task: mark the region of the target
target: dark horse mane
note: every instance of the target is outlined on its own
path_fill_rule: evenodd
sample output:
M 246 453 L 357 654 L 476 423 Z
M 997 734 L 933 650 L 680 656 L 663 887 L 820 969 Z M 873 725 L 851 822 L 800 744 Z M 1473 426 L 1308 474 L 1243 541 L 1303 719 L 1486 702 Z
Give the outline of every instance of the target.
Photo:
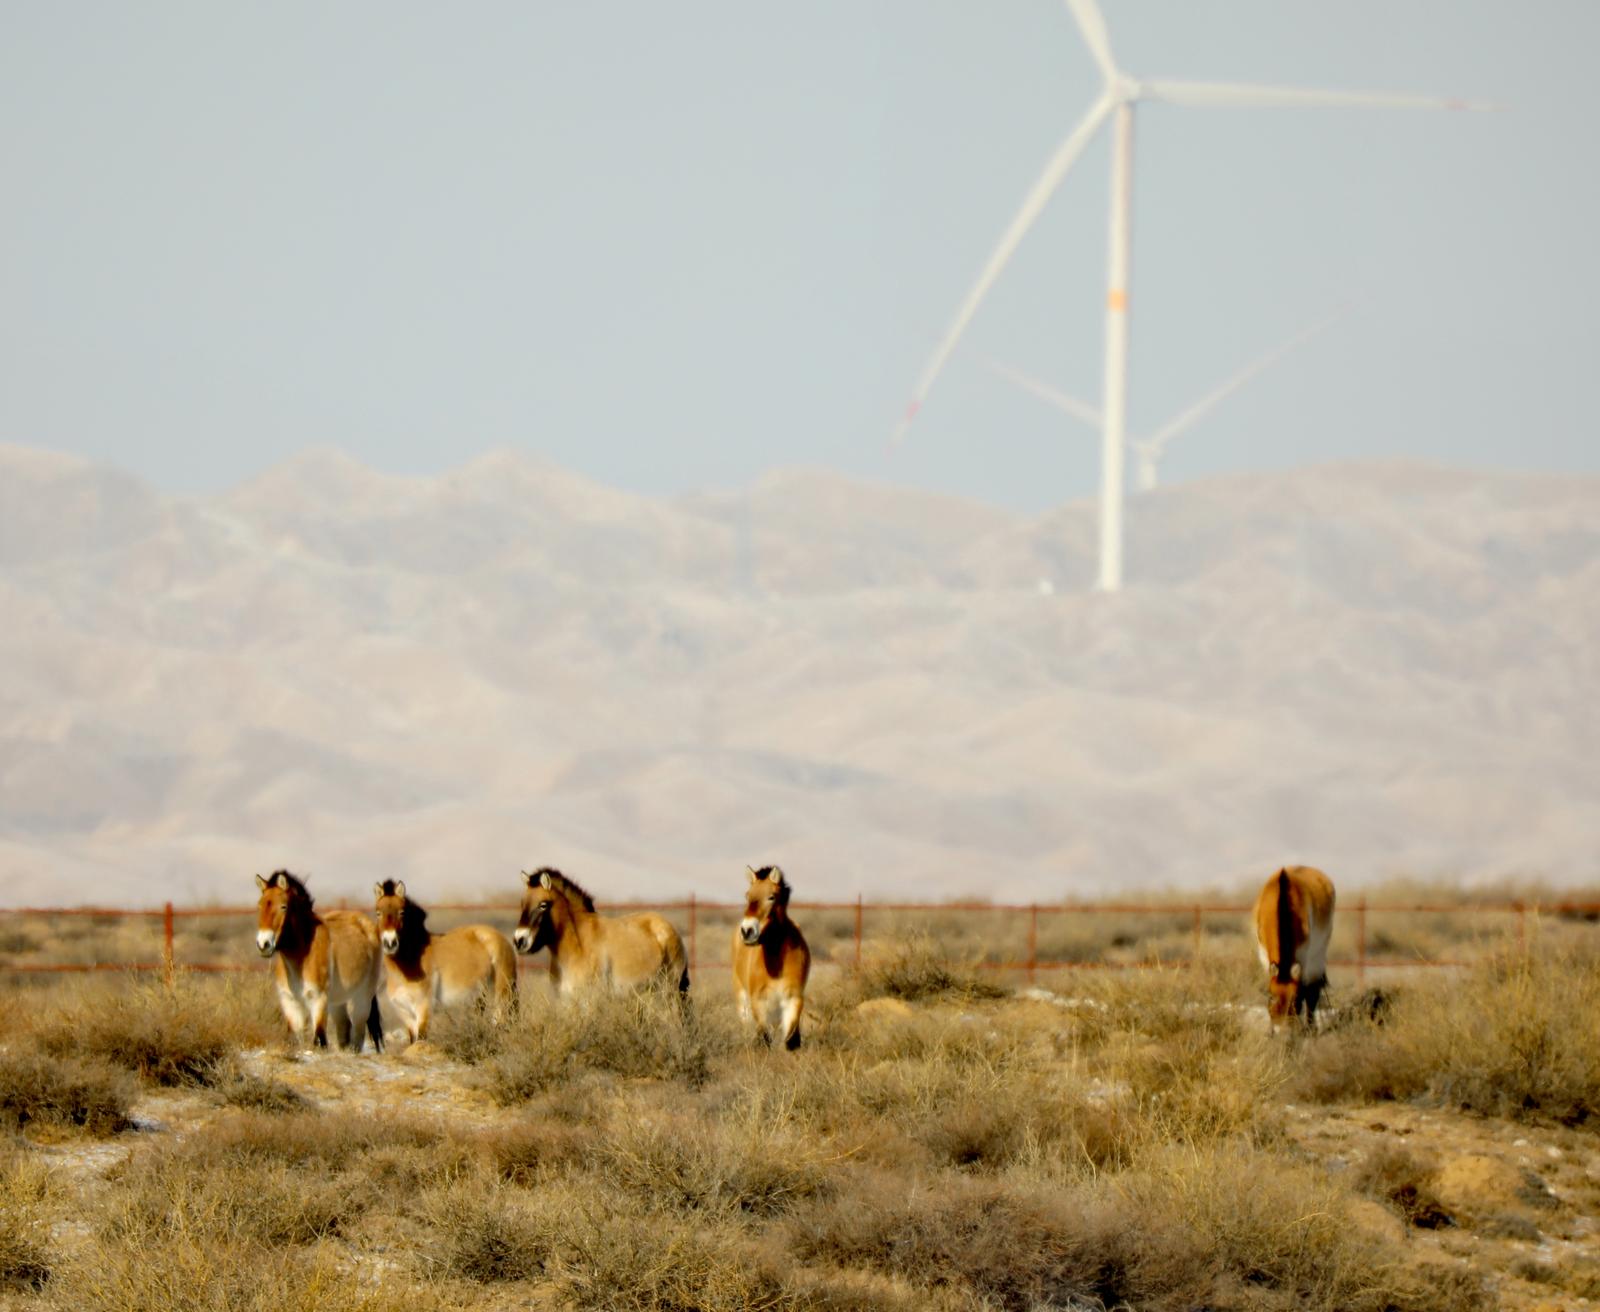
M 288 896 L 279 938 L 280 950 L 292 953 L 309 948 L 319 918 L 314 908 L 314 898 L 304 882 L 285 868 L 274 872 L 267 882 L 268 887 L 276 886 L 286 891 Z
M 596 908 L 592 896 L 575 881 L 552 867 L 542 867 L 533 873 L 536 879 L 540 876 L 548 876 L 554 889 L 580 901 L 584 909 L 589 912 L 594 912 Z
M 289 891 L 291 902 L 302 901 L 307 910 L 314 905 L 314 899 L 306 885 L 301 879 L 284 868 L 274 872 L 268 881 L 269 886 L 276 885 Z
M 767 880 L 772 878 L 775 874 L 779 876 L 781 881 L 777 884 L 776 902 L 778 906 L 786 908 L 788 904 L 791 890 L 789 883 L 780 868 L 772 865 L 764 865 L 753 870 L 757 880 Z

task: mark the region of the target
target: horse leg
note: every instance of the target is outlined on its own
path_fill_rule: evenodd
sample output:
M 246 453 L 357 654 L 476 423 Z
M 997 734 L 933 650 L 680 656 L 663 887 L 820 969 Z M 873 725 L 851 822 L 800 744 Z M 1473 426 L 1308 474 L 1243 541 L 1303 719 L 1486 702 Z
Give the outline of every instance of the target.
M 302 1000 L 289 989 L 284 988 L 279 990 L 280 1008 L 289 1027 L 290 1033 L 301 1047 L 307 1046 L 309 1013 Z
M 307 988 L 305 992 L 305 1000 L 309 1008 L 311 1029 L 315 1046 L 324 1048 L 328 1047 L 327 1026 L 328 1001 L 325 991 Z
M 784 1047 L 790 1051 L 798 1050 L 801 1043 L 799 1023 L 803 1006 L 802 998 L 795 996 L 786 1000 L 783 1007 L 781 1027 L 784 1037 Z
M 1300 994 L 1305 1006 L 1305 1023 L 1308 1030 L 1316 1030 L 1316 1010 L 1327 982 L 1325 977 L 1302 984 Z
M 748 1037 L 754 1038 L 752 1031 L 759 1030 L 748 992 L 741 987 L 736 993 L 736 1005 L 742 1028 L 746 1031 Z
M 426 1036 L 431 1018 L 431 1002 L 425 997 L 420 1000 L 413 1013 L 413 1019 L 410 1029 L 410 1039 L 414 1042 L 423 1040 Z

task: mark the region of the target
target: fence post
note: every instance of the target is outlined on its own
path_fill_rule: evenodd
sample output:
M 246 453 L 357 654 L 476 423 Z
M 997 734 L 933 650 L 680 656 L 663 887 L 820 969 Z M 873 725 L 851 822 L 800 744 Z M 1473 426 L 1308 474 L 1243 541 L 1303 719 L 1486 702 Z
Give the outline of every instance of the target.
M 169 901 L 164 904 L 163 921 L 163 962 L 165 981 L 169 990 L 175 986 L 174 930 L 174 905 Z
M 854 968 L 859 973 L 861 966 L 862 942 L 862 921 L 863 917 L 862 896 L 858 891 L 854 915 L 853 939 L 854 943 Z
M 697 938 L 697 902 L 695 893 L 691 891 L 687 906 L 689 949 L 689 969 L 692 980 L 698 973 Z
M 1030 905 L 1030 915 L 1028 941 L 1028 976 L 1030 987 L 1036 983 L 1037 967 L 1037 949 L 1038 907 L 1035 903 Z
M 1203 930 L 1202 919 L 1203 913 L 1201 905 L 1196 904 L 1193 910 L 1193 941 L 1192 964 L 1197 965 L 1201 954 L 1203 937 Z
M 1364 987 L 1366 978 L 1367 940 L 1367 896 L 1363 894 L 1357 906 L 1357 966 L 1358 984 Z

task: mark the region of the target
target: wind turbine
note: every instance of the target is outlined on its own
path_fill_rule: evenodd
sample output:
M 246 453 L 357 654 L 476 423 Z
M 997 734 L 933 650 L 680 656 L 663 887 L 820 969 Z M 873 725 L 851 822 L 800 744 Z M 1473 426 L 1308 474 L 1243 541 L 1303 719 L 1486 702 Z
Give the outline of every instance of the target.
M 1134 108 L 1147 101 L 1192 107 L 1325 107 L 1348 108 L 1473 109 L 1490 107 L 1466 101 L 1413 95 L 1319 90 L 1290 87 L 1132 78 L 1115 63 L 1104 19 L 1094 0 L 1065 0 L 1104 82 L 1099 96 L 1058 147 L 995 248 L 925 368 L 890 443 L 899 444 L 982 301 L 1084 149 L 1107 119 L 1113 121 L 1103 398 L 1099 416 L 1102 438 L 1098 588 L 1111 593 L 1120 589 L 1122 578 L 1124 468 L 1131 247 L 1131 204 Z
M 1138 458 L 1137 485 L 1140 491 L 1150 491 L 1157 485 L 1159 461 L 1167 444 L 1191 427 L 1229 396 L 1332 324 L 1341 314 L 1334 314 L 1314 324 L 1255 359 L 1172 418 L 1167 423 L 1145 438 L 1131 438 L 1129 442 Z M 991 360 L 986 362 L 992 372 L 1095 429 L 1102 428 L 1102 414 L 1095 407 L 1004 363 Z

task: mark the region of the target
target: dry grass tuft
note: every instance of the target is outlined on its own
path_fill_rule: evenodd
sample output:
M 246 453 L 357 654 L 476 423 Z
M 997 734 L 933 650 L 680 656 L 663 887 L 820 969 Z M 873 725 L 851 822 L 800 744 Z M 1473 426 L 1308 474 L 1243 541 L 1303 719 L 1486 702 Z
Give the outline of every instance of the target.
M 1353 1174 L 1351 1186 L 1390 1206 L 1410 1225 L 1425 1229 L 1436 1229 L 1453 1225 L 1454 1219 L 1438 1198 L 1432 1185 L 1437 1164 L 1421 1158 L 1409 1149 L 1390 1143 L 1380 1143 L 1370 1151 Z
M 1452 979 L 1414 985 L 1395 995 L 1381 1022 L 1357 1021 L 1307 1047 L 1302 1069 L 1287 1091 L 1303 1099 L 1325 1101 L 1424 1098 L 1437 1104 L 1492 1116 L 1580 1125 L 1600 1117 L 1600 1048 L 1592 1040 L 1593 1017 L 1600 1012 L 1600 954 L 1592 947 L 1530 951 L 1494 957 Z
M 983 975 L 974 964 L 952 958 L 929 936 L 919 935 L 887 947 L 863 963 L 857 983 L 860 997 L 890 997 L 909 1002 L 992 999 L 1009 996 L 1010 990 Z
M 18 1291 L 37 1291 L 45 1285 L 52 1273 L 52 1263 L 48 1246 L 49 1228 L 55 1210 L 51 1178 L 46 1168 L 23 1153 L 12 1149 L 2 1149 L 0 1153 L 0 1289 Z
M 260 983 L 180 980 L 172 990 L 147 982 L 88 981 L 28 1020 L 27 1038 L 52 1055 L 96 1058 L 131 1071 L 147 1084 L 162 1086 L 206 1085 L 227 1067 L 226 1059 L 241 1048 L 259 1047 L 282 1037 L 284 1031 Z
M 516 1021 L 503 1027 L 478 1068 L 478 1081 L 501 1104 L 524 1102 L 562 1084 L 596 1074 L 632 1079 L 661 1079 L 698 1089 L 710 1076 L 713 1052 L 728 1050 L 734 1038 L 724 1027 L 708 1024 L 695 1006 L 674 995 L 643 992 L 568 999 L 523 1006 Z
M 134 1091 L 132 1082 L 125 1072 L 99 1059 L 58 1057 L 26 1049 L 0 1053 L 0 1129 L 19 1130 L 29 1126 L 76 1127 L 96 1135 L 111 1135 L 127 1128 Z
M 110 1246 L 69 1264 L 54 1282 L 51 1306 L 82 1312 L 235 1312 L 391 1312 L 400 1305 L 412 1312 L 431 1312 L 461 1306 L 445 1292 L 351 1269 L 336 1251 L 319 1247 L 308 1251 L 283 1250 L 235 1240 L 176 1236 L 138 1245 Z

